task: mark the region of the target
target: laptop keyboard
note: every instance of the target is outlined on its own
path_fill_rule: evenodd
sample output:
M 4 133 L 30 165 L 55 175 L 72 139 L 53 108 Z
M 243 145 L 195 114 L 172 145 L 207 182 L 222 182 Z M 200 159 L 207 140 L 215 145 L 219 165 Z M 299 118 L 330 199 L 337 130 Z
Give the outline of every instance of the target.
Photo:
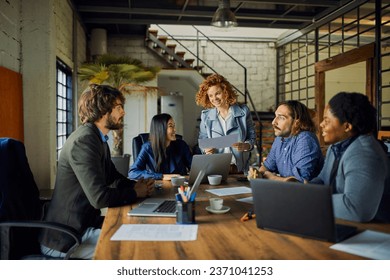
M 174 213 L 176 210 L 176 201 L 174 200 L 166 200 L 157 208 L 152 212 L 167 213 Z

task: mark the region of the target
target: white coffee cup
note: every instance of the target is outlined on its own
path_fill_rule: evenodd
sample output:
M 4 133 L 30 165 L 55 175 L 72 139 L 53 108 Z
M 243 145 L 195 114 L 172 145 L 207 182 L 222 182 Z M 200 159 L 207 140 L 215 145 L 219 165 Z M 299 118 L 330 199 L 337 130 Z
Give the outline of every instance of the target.
M 222 175 L 208 175 L 208 181 L 210 185 L 218 185 L 220 184 L 222 179 Z
M 211 198 L 209 199 L 210 203 L 210 207 L 214 210 L 221 210 L 223 206 L 223 199 L 221 198 Z
M 173 187 L 178 187 L 184 185 L 185 181 L 185 176 L 175 176 L 171 177 L 171 182 Z

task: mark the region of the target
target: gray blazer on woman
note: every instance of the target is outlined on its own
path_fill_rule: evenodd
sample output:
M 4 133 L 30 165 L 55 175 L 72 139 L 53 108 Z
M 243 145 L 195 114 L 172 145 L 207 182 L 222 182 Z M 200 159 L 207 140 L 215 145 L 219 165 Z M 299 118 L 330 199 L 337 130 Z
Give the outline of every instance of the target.
M 235 104 L 231 106 L 232 110 L 232 117 L 228 121 L 226 135 L 234 134 L 238 134 L 239 141 L 250 143 L 253 147 L 256 141 L 256 135 L 253 120 L 249 108 L 245 105 Z M 201 117 L 199 139 L 212 138 L 220 137 L 225 135 L 218 117 L 218 113 L 216 107 L 211 109 L 202 110 Z M 232 153 L 236 160 L 236 164 L 239 171 L 247 171 L 249 167 L 250 151 L 246 152 L 239 152 L 232 148 L 230 148 Z M 219 153 L 223 153 L 223 149 L 219 149 Z
M 388 171 L 388 159 L 383 149 L 377 140 L 371 135 L 360 135 L 357 139 L 353 141 L 345 151 L 340 160 L 337 171 L 335 181 L 335 191 L 333 195 L 333 204 L 335 217 L 343 219 L 361 222 L 367 222 L 373 219 L 377 213 L 384 193 L 386 179 Z M 332 179 L 330 176 L 335 157 L 329 146 L 326 156 L 323 168 L 318 177 L 313 179 L 311 182 L 316 183 L 330 185 Z M 387 213 L 387 217 L 390 217 L 390 213 Z

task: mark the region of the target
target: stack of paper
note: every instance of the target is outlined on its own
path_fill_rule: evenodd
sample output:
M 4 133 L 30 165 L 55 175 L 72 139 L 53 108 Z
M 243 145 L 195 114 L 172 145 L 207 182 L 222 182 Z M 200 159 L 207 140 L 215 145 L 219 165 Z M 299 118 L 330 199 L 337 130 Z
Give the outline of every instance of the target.
M 365 231 L 350 238 L 339 243 L 333 245 L 329 248 L 353 254 L 372 259 L 383 260 L 390 260 L 390 234 L 368 230 Z
M 110 240 L 115 241 L 125 241 L 129 240 L 136 241 L 189 241 L 196 240 L 197 236 L 198 225 L 187 225 L 165 224 L 123 224 L 113 235 Z

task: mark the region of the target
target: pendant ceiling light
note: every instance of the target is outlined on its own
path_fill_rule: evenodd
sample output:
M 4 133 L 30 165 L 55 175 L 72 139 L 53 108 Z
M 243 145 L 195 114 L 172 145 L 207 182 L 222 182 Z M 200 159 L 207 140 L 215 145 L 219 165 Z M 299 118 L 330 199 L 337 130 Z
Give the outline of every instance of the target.
M 230 0 L 220 0 L 218 8 L 215 13 L 212 19 L 211 25 L 212 25 L 216 27 L 225 28 L 235 27 L 238 25 L 234 14 L 230 9 Z

